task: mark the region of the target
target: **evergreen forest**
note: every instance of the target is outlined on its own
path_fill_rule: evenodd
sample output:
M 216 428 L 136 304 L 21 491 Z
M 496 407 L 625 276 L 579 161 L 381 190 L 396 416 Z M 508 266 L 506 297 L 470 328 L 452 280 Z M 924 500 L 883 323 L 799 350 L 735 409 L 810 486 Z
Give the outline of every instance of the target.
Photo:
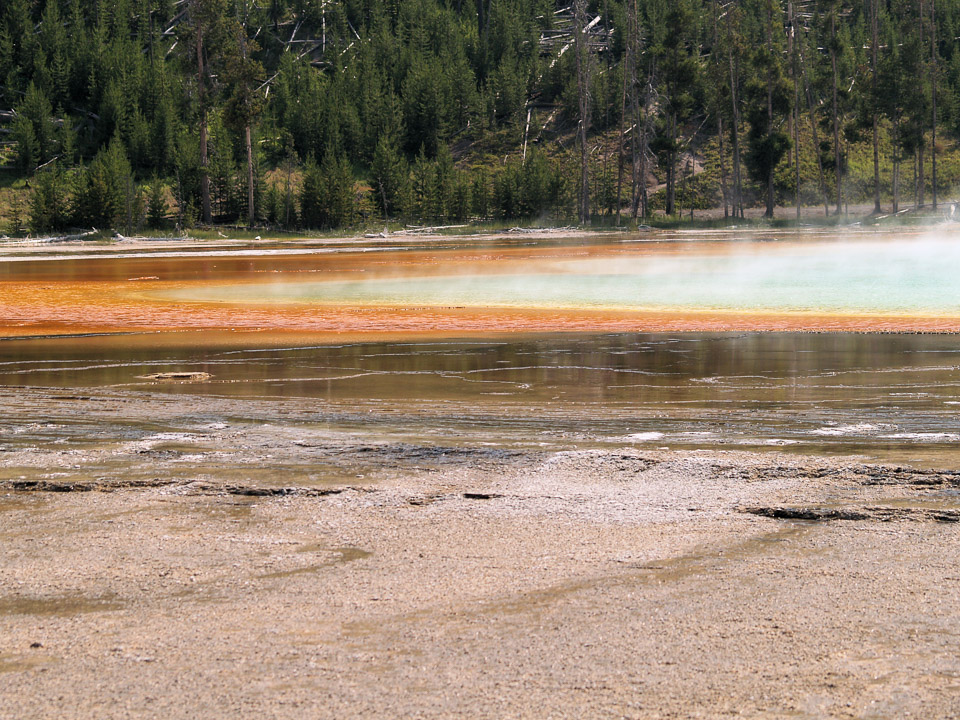
M 712 209 L 717 217 L 738 218 L 750 207 L 781 216 L 802 205 L 834 218 L 856 203 L 884 212 L 944 204 L 960 181 L 960 51 L 960 0 L 321 0 L 4 0 L 0 10 L 0 231 L 46 233 L 91 228 L 129 233 L 227 225 L 299 231 L 375 227 L 391 222 L 436 226 L 472 222 L 536 221 L 624 224 Z

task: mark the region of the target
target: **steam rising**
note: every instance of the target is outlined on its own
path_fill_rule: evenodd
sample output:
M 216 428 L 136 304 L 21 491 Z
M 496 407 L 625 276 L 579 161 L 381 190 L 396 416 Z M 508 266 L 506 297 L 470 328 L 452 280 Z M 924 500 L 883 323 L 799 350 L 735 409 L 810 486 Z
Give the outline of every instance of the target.
M 808 243 L 737 243 L 705 253 L 647 254 L 641 249 L 631 254 L 612 254 L 580 259 L 542 260 L 506 260 L 496 266 L 496 273 L 471 274 L 471 267 L 446 267 L 442 276 L 424 277 L 416 266 L 386 277 L 371 276 L 358 281 L 294 282 L 188 291 L 190 300 L 237 302 L 298 302 L 353 305 L 368 305 L 639 309 L 650 308 L 906 313 L 923 312 L 948 315 L 960 313 L 960 236 L 944 233 L 934 236 L 911 237 L 901 240 L 863 240 Z

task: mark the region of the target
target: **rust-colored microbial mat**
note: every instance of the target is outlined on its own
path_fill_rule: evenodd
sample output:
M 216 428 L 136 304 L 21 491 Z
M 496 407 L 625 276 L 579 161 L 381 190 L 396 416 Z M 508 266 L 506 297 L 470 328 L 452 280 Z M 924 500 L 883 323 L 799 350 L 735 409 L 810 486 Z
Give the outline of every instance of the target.
M 960 258 L 949 236 L 871 236 L 850 241 L 722 242 L 622 242 L 482 247 L 476 241 L 452 242 L 441 248 L 381 248 L 370 246 L 249 251 L 139 252 L 76 256 L 12 258 L 0 262 L 0 336 L 195 330 L 254 331 L 344 337 L 455 336 L 540 332 L 625 332 L 758 330 L 954 332 L 960 330 L 960 296 L 954 297 L 954 278 Z

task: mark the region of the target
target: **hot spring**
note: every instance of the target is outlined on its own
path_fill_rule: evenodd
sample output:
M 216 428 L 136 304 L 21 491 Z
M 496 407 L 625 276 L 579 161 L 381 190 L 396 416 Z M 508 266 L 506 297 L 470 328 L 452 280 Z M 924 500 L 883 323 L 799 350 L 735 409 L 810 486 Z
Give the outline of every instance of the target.
M 722 447 L 839 453 L 918 463 L 960 463 L 960 339 L 960 244 L 950 232 L 889 234 L 862 231 L 840 238 L 822 231 L 746 241 L 734 234 L 664 236 L 659 243 L 624 234 L 562 240 L 521 237 L 332 242 L 261 248 L 171 247 L 10 252 L 0 266 L 0 389 L 15 406 L 18 388 L 93 388 L 131 398 L 140 393 L 230 404 L 232 417 L 252 413 L 265 422 L 281 422 L 290 407 L 299 407 L 322 426 L 357 435 L 417 442 L 578 447 L 613 444 L 700 449 Z M 11 405 L 0 429 L 8 443 L 71 443 L 98 433 L 66 405 L 50 426 L 23 422 Z M 200 381 L 162 384 L 149 378 L 164 373 L 194 373 Z
M 366 268 L 358 279 L 305 281 L 297 277 L 266 278 L 262 281 L 178 289 L 159 295 L 181 301 L 248 304 L 315 304 L 325 306 L 511 308 L 630 311 L 654 310 L 815 313 L 960 317 L 960 236 L 907 240 L 799 243 L 749 243 L 707 247 L 701 253 L 692 248 L 676 248 L 674 254 L 637 247 L 631 252 L 616 244 L 579 257 L 536 256 L 500 258 L 499 262 L 441 257 L 425 262 Z

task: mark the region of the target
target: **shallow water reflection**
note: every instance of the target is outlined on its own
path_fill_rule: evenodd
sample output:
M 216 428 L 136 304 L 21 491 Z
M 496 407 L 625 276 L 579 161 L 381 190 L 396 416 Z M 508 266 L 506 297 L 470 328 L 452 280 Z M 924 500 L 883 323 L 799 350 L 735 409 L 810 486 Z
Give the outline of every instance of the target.
M 960 337 L 949 335 L 747 333 L 739 334 L 630 334 L 529 336 L 500 340 L 360 343 L 331 346 L 298 346 L 294 341 L 252 348 L 249 338 L 230 347 L 188 333 L 176 341 L 143 335 L 0 341 L 0 383 L 4 386 L 62 387 L 64 406 L 85 388 L 111 387 L 136 394 L 142 392 L 308 404 L 317 422 L 359 433 L 389 434 L 411 442 L 585 446 L 610 444 L 680 448 L 774 448 L 810 452 L 863 453 L 890 461 L 945 464 L 960 460 Z M 33 428 L 5 428 L 8 441 L 19 432 L 38 442 L 55 442 L 64 429 L 38 421 Z M 164 372 L 207 372 L 211 378 L 192 382 L 157 382 L 143 376 Z M 273 405 L 279 422 L 285 405 Z

